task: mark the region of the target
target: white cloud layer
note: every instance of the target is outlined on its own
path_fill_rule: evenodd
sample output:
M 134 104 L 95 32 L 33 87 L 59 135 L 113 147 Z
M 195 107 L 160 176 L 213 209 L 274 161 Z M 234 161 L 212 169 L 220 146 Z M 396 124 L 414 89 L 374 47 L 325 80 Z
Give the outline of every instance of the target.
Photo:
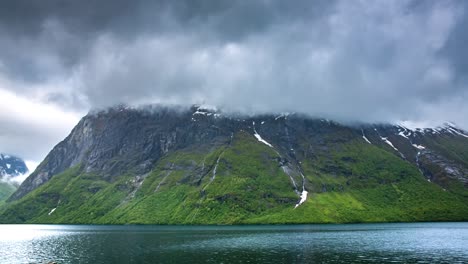
M 64 139 L 78 121 L 81 115 L 79 113 L 67 111 L 54 105 L 39 102 L 31 98 L 19 96 L 4 88 L 5 82 L 0 80 L 0 96 L 1 100 L 0 109 L 0 118 L 1 122 L 0 133 L 0 148 L 2 152 L 16 155 L 26 160 L 30 161 L 28 167 L 42 160 L 51 148 L 61 140 Z
M 387 1 L 367 2 L 339 1 L 330 14 L 315 20 L 275 24 L 260 32 L 236 41 L 210 41 L 202 29 L 199 34 L 187 34 L 145 35 L 124 43 L 112 34 L 101 35 L 96 41 L 87 57 L 83 59 L 74 76 L 80 82 L 80 89 L 85 95 L 90 106 L 104 106 L 122 102 L 129 103 L 147 103 L 156 102 L 189 103 L 204 102 L 235 110 L 258 111 L 294 111 L 341 120 L 376 122 L 382 121 L 395 122 L 402 120 L 424 121 L 438 123 L 450 120 L 468 128 L 466 118 L 468 97 L 466 83 L 456 83 L 456 74 L 447 58 L 439 55 L 462 14 L 459 5 L 449 2 L 437 3 L 419 12 L 408 12 L 408 6 L 412 1 Z

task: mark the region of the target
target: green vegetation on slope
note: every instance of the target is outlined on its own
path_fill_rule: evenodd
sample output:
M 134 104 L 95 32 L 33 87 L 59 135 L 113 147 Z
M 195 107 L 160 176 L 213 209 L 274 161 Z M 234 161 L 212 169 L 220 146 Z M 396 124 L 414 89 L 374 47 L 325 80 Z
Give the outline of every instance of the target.
M 377 222 L 388 221 L 443 221 L 468 219 L 468 199 L 425 180 L 416 167 L 387 151 L 357 140 L 337 143 L 320 155 L 299 159 L 307 181 L 306 185 L 309 195 L 306 202 L 294 209 L 299 197 L 295 192 L 289 176 L 284 173 L 279 164 L 279 157 L 275 150 L 257 141 L 251 134 L 240 132 L 235 135 L 231 144 L 222 144 L 182 150 L 168 154 L 159 161 L 152 172 L 147 175 L 123 175 L 109 182 L 96 175 L 82 173 L 79 165 L 53 177 L 50 181 L 19 200 L 8 205 L 0 216 L 0 222 L 31 223 L 167 224 L 313 223 Z
M 0 207 L 2 206 L 4 202 L 16 189 L 16 187 L 8 183 L 4 182 L 3 183 L 0 179 Z

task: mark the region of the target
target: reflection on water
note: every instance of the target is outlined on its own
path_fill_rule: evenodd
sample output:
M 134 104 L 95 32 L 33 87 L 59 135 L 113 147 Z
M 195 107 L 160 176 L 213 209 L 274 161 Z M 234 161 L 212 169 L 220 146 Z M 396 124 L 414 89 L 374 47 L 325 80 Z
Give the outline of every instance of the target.
M 53 261 L 60 263 L 238 263 L 462 263 L 468 263 L 468 223 L 422 223 L 420 224 L 375 224 L 333 225 L 227 226 L 223 227 L 215 226 L 84 226 L 58 225 L 0 225 L 0 263 L 46 263 Z

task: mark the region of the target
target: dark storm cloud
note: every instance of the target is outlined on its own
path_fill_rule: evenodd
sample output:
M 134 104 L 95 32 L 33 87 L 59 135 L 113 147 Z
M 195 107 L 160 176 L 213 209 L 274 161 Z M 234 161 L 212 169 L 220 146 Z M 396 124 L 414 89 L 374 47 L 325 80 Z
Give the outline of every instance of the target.
M 39 55 L 53 57 L 55 63 L 69 70 L 81 60 L 102 34 L 110 34 L 120 41 L 129 42 L 143 35 L 199 34 L 211 42 L 239 41 L 249 35 L 261 32 L 275 24 L 300 20 L 307 21 L 326 13 L 331 6 L 331 1 L 316 1 L 312 4 L 299 1 L 292 5 L 282 1 L 202 1 L 137 1 L 117 0 L 88 1 L 52 0 L 39 1 L 20 0 L 1 3 L 0 14 L 0 31 L 4 37 L 0 44 L 3 51 L 2 57 L 6 70 L 20 78 L 35 81 L 44 78 L 41 71 L 44 67 L 41 62 L 37 62 L 35 56 Z
M 466 36 L 464 32 L 468 25 L 465 1 L 412 1 L 408 0 L 388 1 L 277 1 L 269 0 L 247 1 L 191 1 L 108 0 L 92 1 L 45 0 L 41 1 L 17 0 L 0 3 L 0 73 L 0 87 L 21 96 L 79 111 L 121 103 L 138 104 L 155 102 L 185 104 L 204 102 L 237 111 L 294 111 L 341 120 L 374 121 L 389 121 L 410 120 L 429 123 L 451 120 L 467 128 L 468 105 Z
M 455 76 L 457 81 L 461 82 L 462 86 L 466 86 L 462 84 L 468 83 L 468 52 L 466 52 L 466 48 L 468 41 L 468 34 L 466 34 L 468 27 L 468 15 L 463 15 L 452 31 L 451 31 L 446 43 L 440 52 L 440 56 L 447 57 L 450 63 L 456 74 Z

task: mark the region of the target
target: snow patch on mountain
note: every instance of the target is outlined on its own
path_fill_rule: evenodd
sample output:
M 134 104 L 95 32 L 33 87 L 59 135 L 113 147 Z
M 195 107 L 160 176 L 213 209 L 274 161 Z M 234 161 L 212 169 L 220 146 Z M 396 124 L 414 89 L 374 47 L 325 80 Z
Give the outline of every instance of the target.
M 287 119 L 288 117 L 289 116 L 295 113 L 284 112 L 282 113 L 279 114 L 279 115 L 275 117 L 275 121 L 281 118 Z
M 458 135 L 468 138 L 468 135 L 465 134 L 451 127 L 446 128 L 451 132 Z
M 402 158 L 405 158 L 404 154 L 399 151 L 387 137 L 384 137 L 380 136 L 380 137 L 384 142 L 390 146 L 396 151 L 399 153 Z
M 426 149 L 424 146 L 415 144 L 412 144 L 412 146 L 418 149 L 422 150 Z
M 398 135 L 403 137 L 407 139 L 409 139 L 409 138 L 405 133 L 404 131 L 400 131 L 398 134 Z
M 446 132 L 454 134 L 468 138 L 468 136 L 465 131 L 452 122 L 446 122 L 442 124 L 436 124 L 438 125 L 422 123 L 417 123 L 405 121 L 406 122 L 400 122 L 398 126 L 406 130 L 407 131 L 421 133 L 421 134 L 430 133 L 435 134 L 439 134 L 443 132 Z M 408 136 L 408 134 L 404 134 L 402 135 Z M 401 135 L 400 132 L 399 135 Z
M 302 181 L 302 192 L 300 196 L 300 201 L 295 205 L 295 209 L 296 208 L 307 200 L 307 197 L 308 193 L 305 188 L 305 177 L 303 173 L 301 171 L 300 175 L 301 173 Z
M 380 137 L 385 143 L 392 147 L 395 151 L 399 152 L 399 150 L 392 144 L 393 143 L 389 141 L 387 137 Z
M 58 208 L 55 208 L 51 209 L 51 210 L 48 214 L 49 216 Z
M 365 135 L 363 130 L 361 128 L 362 136 L 362 137 L 367 143 L 372 144 L 369 140 Z
M 257 139 L 259 141 L 272 148 L 274 147 L 268 142 L 261 137 L 258 133 L 255 128 L 255 122 L 253 122 L 254 135 Z
M 296 208 L 307 200 L 307 198 L 308 192 L 305 190 L 303 190 L 300 197 L 301 198 L 299 202 L 295 205 L 295 209 Z
M 257 139 L 257 140 L 272 148 L 273 148 L 273 146 L 262 138 L 256 131 L 254 135 Z
M 219 112 L 217 107 L 209 105 L 197 105 L 199 106 L 195 106 L 195 112 L 193 112 L 192 116 L 201 115 L 207 116 L 211 116 L 217 118 L 221 116 L 221 115 Z M 192 118 L 192 121 L 197 121 L 196 119 Z

